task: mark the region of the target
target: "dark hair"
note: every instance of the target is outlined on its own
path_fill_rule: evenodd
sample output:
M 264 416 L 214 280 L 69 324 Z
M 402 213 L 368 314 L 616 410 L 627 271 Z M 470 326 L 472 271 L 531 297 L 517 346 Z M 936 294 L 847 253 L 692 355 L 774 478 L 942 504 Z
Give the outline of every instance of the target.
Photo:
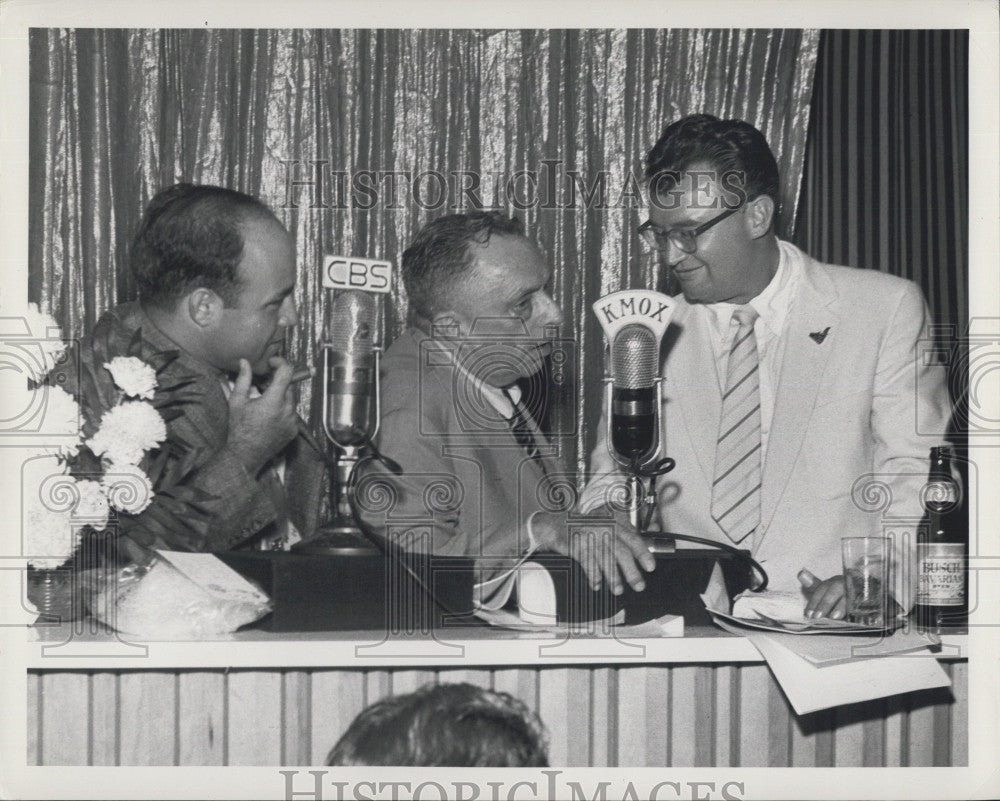
M 698 114 L 685 117 L 667 126 L 659 139 L 646 156 L 645 175 L 650 184 L 651 194 L 658 189 L 670 189 L 673 182 L 680 180 L 677 174 L 704 162 L 723 176 L 723 183 L 733 189 L 738 187 L 745 200 L 762 195 L 769 195 L 775 203 L 775 217 L 780 201 L 780 187 L 778 169 L 774 156 L 763 134 L 747 122 L 740 120 L 722 120 L 707 114 Z M 664 178 L 668 183 L 664 185 L 659 184 Z
M 424 686 L 412 693 L 384 699 L 368 707 L 358 715 L 328 755 L 327 766 L 368 765 L 483 767 L 547 767 L 548 763 L 544 728 L 537 716 L 519 700 L 508 694 L 485 689 L 466 683 Z
M 141 302 L 169 309 L 188 292 L 200 286 L 214 290 L 227 305 L 232 304 L 238 295 L 240 280 L 237 272 L 244 246 L 242 226 L 249 219 L 277 219 L 267 206 L 254 198 L 236 191 L 215 186 L 178 183 L 157 193 L 147 206 L 133 241 L 130 262 Z
M 455 214 L 436 219 L 422 228 L 402 256 L 402 277 L 412 309 L 422 317 L 429 319 L 447 303 L 448 292 L 455 284 L 458 278 L 472 266 L 473 254 L 469 247 L 472 242 L 486 245 L 492 235 L 524 235 L 524 227 L 519 219 L 506 217 L 500 212 L 473 212 L 465 214 Z

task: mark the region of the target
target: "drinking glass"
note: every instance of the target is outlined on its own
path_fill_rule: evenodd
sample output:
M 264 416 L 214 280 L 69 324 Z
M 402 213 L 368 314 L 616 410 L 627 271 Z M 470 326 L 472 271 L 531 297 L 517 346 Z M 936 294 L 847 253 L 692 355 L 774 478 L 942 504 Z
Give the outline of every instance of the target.
M 846 620 L 863 625 L 883 625 L 887 618 L 889 550 L 889 539 L 884 537 L 844 537 L 842 541 L 843 571 L 846 590 Z

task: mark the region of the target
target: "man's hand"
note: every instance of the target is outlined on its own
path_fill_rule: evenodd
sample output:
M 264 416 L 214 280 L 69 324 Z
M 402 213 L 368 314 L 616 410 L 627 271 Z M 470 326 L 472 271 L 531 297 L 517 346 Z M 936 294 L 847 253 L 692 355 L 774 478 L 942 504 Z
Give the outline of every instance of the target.
M 635 531 L 608 520 L 606 529 L 599 531 L 593 526 L 583 526 L 573 530 L 569 524 L 566 515 L 548 512 L 537 512 L 532 519 L 532 532 L 540 549 L 554 551 L 571 557 L 580 564 L 588 578 L 593 589 L 599 589 L 603 581 L 607 581 L 612 593 L 619 596 L 624 590 L 622 576 L 635 591 L 643 591 L 645 583 L 637 565 L 648 573 L 656 568 L 655 560 L 645 544 Z
M 816 618 L 827 617 L 838 620 L 843 619 L 846 614 L 846 590 L 843 575 L 838 575 L 822 581 L 805 568 L 798 573 L 798 578 L 809 600 L 804 610 L 804 616 L 808 618 Z
M 269 361 L 274 370 L 271 382 L 260 397 L 254 398 L 249 397 L 252 376 L 249 361 L 240 359 L 240 370 L 229 398 L 229 416 L 226 448 L 238 458 L 252 475 L 257 475 L 266 463 L 283 449 L 296 435 L 298 430 L 294 396 L 290 384 L 294 368 L 281 357 L 272 357 Z

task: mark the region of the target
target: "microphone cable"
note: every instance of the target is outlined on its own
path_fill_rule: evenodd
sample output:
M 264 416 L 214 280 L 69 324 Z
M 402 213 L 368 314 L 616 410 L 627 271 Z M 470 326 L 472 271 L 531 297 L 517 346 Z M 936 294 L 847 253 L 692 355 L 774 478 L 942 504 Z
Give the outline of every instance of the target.
M 769 580 L 768 574 L 759 562 L 747 551 L 726 543 L 690 535 L 667 532 L 654 532 L 660 536 L 707 546 L 712 549 L 730 553 L 748 565 L 752 571 L 757 573 L 760 580 L 758 584 L 749 588 L 753 592 L 761 592 L 767 587 Z M 651 478 L 649 496 L 655 495 L 655 486 L 656 478 L 672 470 L 676 461 L 666 456 L 646 467 L 639 466 L 634 458 L 627 470 L 638 479 Z M 651 522 L 653 510 L 652 504 L 648 504 L 640 521 L 639 533 L 642 537 Z
M 416 584 L 445 614 L 457 619 L 468 619 L 472 614 L 472 609 L 465 611 L 457 611 L 441 599 L 414 568 L 408 562 L 405 550 L 387 537 L 380 537 L 373 527 L 364 520 L 358 508 L 355 490 L 356 486 L 356 474 L 361 465 L 373 461 L 378 461 L 385 465 L 387 469 L 395 475 L 400 475 L 404 472 L 398 463 L 382 454 L 375 446 L 370 437 L 366 435 L 366 444 L 371 448 L 371 453 L 359 459 L 353 466 L 349 475 L 346 494 L 352 518 L 367 539 L 385 555 L 394 560 L 410 577 Z M 429 565 L 433 555 L 428 552 L 427 559 Z

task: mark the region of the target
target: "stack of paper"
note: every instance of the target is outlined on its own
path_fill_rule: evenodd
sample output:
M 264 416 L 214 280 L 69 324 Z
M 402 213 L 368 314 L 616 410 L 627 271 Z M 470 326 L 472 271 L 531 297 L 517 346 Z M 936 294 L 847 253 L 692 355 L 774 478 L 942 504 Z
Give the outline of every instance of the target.
M 901 693 L 950 685 L 949 679 L 928 646 L 937 643 L 915 632 L 869 630 L 863 634 L 849 633 L 858 629 L 840 621 L 816 621 L 802 618 L 799 600 L 783 597 L 791 594 L 762 593 L 730 611 L 727 599 L 709 586 L 703 598 L 716 623 L 726 630 L 748 638 L 763 656 L 796 713 L 803 714 L 831 707 L 871 700 Z M 736 616 L 739 611 L 749 617 Z M 788 606 L 794 600 L 795 610 Z
M 753 632 L 745 634 L 761 653 L 796 713 L 803 714 L 831 707 L 870 700 L 923 689 L 950 686 L 950 679 L 927 648 L 897 656 L 861 657 L 818 664 L 778 641 L 778 637 L 789 636 Z M 813 637 L 806 640 L 814 644 L 819 638 Z
M 640 624 L 622 625 L 614 621 L 608 621 L 609 625 L 597 625 L 587 622 L 581 622 L 576 624 L 558 623 L 536 623 L 525 620 L 523 616 L 503 609 L 497 610 L 479 608 L 474 612 L 475 616 L 494 627 L 540 635 L 564 637 L 571 634 L 578 634 L 593 638 L 612 638 L 616 639 L 680 637 L 684 636 L 684 617 L 669 614 Z

